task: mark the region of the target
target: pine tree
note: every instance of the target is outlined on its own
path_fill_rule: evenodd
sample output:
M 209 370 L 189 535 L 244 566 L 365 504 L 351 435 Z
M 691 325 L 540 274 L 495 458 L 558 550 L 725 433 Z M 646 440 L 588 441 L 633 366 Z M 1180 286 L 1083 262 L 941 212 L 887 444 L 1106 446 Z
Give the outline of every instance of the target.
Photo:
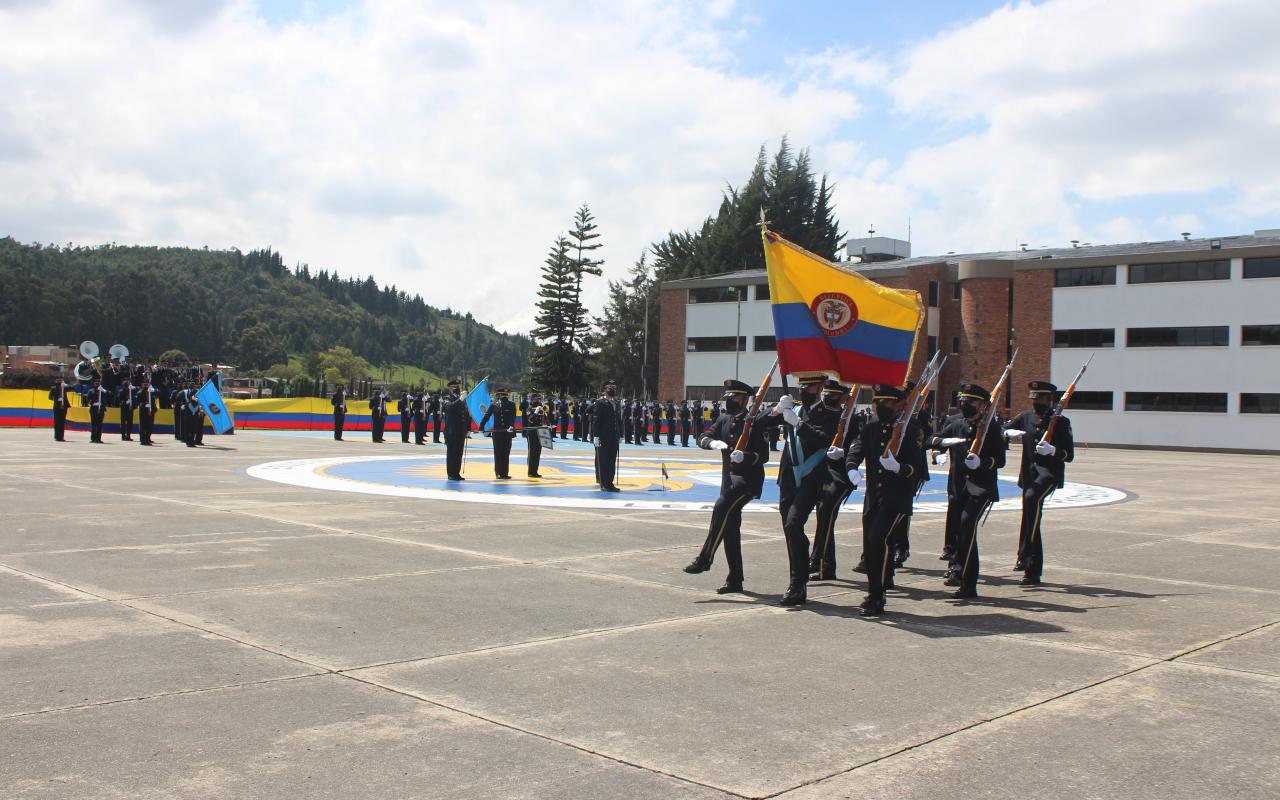
M 538 297 L 535 327 L 531 334 L 536 343 L 531 366 L 533 381 L 546 389 L 562 391 L 577 387 L 582 378 L 582 356 L 573 347 L 574 330 L 578 323 L 574 316 L 577 291 L 577 278 L 570 252 L 571 244 L 562 234 L 556 239 L 544 263 Z
M 589 331 L 586 312 L 581 303 L 582 280 L 584 275 L 601 276 L 604 261 L 591 258 L 592 252 L 602 247 L 602 243 L 596 241 L 600 236 L 588 205 L 584 203 L 576 212 L 574 220 L 574 227 L 569 233 L 570 245 L 574 253 L 571 263 L 575 279 L 572 301 L 572 312 L 573 322 L 570 332 L 570 347 L 581 346 L 581 340 Z

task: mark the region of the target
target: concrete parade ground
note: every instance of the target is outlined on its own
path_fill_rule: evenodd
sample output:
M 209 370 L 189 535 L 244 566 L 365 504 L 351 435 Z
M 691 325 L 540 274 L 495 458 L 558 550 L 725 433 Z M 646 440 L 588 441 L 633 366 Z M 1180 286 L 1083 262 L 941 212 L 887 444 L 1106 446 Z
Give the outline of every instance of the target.
M 1045 583 L 1025 589 L 1013 569 L 1018 511 L 995 510 L 982 528 L 980 598 L 958 602 L 942 584 L 942 513 L 919 513 L 912 526 L 912 556 L 878 621 L 858 617 L 864 583 L 852 570 L 861 545 L 858 508 L 847 508 L 838 526 L 839 579 L 811 585 L 807 607 L 782 608 L 787 559 L 776 512 L 743 515 L 747 595 L 717 595 L 725 562 L 698 576 L 681 572 L 703 540 L 710 515 L 700 507 L 665 508 L 644 469 L 669 466 L 672 498 L 716 473 L 719 456 L 690 448 L 624 448 L 621 504 L 601 505 L 582 470 L 591 450 L 579 444 L 544 454 L 545 492 L 525 479 L 523 443 L 513 453 L 512 482 L 495 486 L 485 441 L 473 441 L 457 503 L 442 482 L 444 445 L 371 444 L 367 433 L 331 436 L 240 432 L 192 450 L 163 435 L 152 448 L 73 432 L 59 445 L 48 430 L 0 429 L 0 797 L 7 798 L 859 798 L 1085 798 L 1239 800 L 1280 796 L 1280 456 L 1080 449 L 1068 480 L 1124 492 L 1118 501 L 1047 509 Z M 378 491 L 398 474 L 426 489 Z

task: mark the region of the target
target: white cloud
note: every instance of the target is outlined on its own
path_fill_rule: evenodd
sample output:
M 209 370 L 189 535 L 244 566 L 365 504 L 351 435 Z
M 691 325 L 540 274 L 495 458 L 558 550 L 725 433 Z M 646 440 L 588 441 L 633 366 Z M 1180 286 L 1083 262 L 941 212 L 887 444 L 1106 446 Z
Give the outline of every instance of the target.
M 731 6 L 632 1 L 592 7 L 564 4 L 371 2 L 331 17 L 269 26 L 248 2 L 108 5 L 87 0 L 59 0 L 0 9 L 7 46 L 0 51 L 0 85 L 7 99 L 1 114 L 0 217 L 19 240 L 275 247 L 289 260 L 400 284 L 436 305 L 465 309 L 510 330 L 528 328 L 538 271 L 548 246 L 585 200 L 598 218 L 610 275 L 621 276 L 650 242 L 668 229 L 693 225 L 713 209 L 725 182 L 742 180 L 759 145 L 790 132 L 796 142 L 820 142 L 857 111 L 853 94 L 810 79 L 784 91 L 763 80 L 729 74 L 731 35 L 713 21 Z M 601 280 L 587 298 L 598 306 L 605 289 Z

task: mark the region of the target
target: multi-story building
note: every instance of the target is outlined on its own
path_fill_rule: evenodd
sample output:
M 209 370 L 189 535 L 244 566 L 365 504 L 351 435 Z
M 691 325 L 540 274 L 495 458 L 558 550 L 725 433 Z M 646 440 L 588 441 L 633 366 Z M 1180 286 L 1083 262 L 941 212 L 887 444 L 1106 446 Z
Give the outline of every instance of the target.
M 1248 235 L 1158 242 L 895 259 L 905 243 L 851 246 L 845 252 L 863 259 L 839 264 L 885 285 L 918 290 L 928 310 L 913 362 L 915 374 L 938 347 L 949 355 L 935 398 L 936 412 L 945 412 L 956 386 L 970 379 L 990 388 L 1015 348 L 1019 354 L 1012 375 L 1011 409 L 1024 407 L 1027 381 L 1046 377 L 1064 388 L 1091 353 L 1095 357 L 1069 411 L 1083 440 L 1091 444 L 1280 451 L 1280 232 L 1277 228 Z M 756 383 L 775 358 L 766 272 L 756 269 L 667 282 L 662 287 L 658 397 L 711 397 L 725 376 Z

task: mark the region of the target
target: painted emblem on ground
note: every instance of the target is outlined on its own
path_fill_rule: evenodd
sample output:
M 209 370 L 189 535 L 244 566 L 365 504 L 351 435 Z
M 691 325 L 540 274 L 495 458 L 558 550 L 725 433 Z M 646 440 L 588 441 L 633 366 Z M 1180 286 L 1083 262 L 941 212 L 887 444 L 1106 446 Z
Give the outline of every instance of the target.
M 511 480 L 495 480 L 489 451 L 468 452 L 464 483 L 446 481 L 444 454 L 420 456 L 379 456 L 306 459 L 264 463 L 247 469 L 249 476 L 280 483 L 325 490 L 438 500 L 540 506 L 620 509 L 710 511 L 720 490 L 720 464 L 706 460 L 629 456 L 620 458 L 617 481 L 621 494 L 601 494 L 595 482 L 593 458 L 590 452 L 543 453 L 539 479 L 527 478 L 523 452 L 511 453 Z M 1069 482 L 1046 502 L 1046 509 L 1103 505 L 1128 499 L 1125 492 L 1106 487 Z M 946 511 L 946 470 L 934 472 L 919 495 L 916 512 L 937 513 Z M 747 505 L 747 512 L 777 511 L 776 463 L 770 465 L 762 499 Z M 1003 499 L 993 509 L 997 511 L 1020 509 L 1020 493 L 1013 480 L 1002 480 L 1001 491 Z M 856 490 L 846 502 L 846 509 L 860 510 L 864 493 Z M 664 464 L 668 477 L 661 475 Z

